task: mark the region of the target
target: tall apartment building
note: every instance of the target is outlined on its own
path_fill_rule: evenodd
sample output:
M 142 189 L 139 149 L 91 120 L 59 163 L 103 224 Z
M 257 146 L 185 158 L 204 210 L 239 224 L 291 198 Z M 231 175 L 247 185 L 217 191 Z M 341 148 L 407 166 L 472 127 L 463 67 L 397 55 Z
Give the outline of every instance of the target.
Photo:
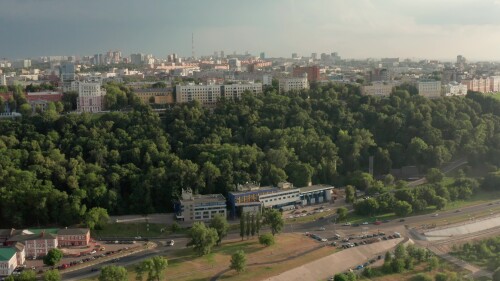
M 78 82 L 78 89 L 77 110 L 80 112 L 99 112 L 103 110 L 104 106 L 104 96 L 106 95 L 106 91 L 101 85 L 101 81 L 92 80 L 90 81 L 84 81 Z
M 283 93 L 291 91 L 299 91 L 305 89 L 309 89 L 309 85 L 307 77 L 307 74 L 305 74 L 304 77 L 298 78 L 283 78 L 279 79 L 279 93 Z
M 262 89 L 262 83 L 237 83 L 235 84 L 224 85 L 223 88 L 223 96 L 228 99 L 239 99 L 244 92 L 247 91 L 254 94 L 262 94 L 263 90 Z
M 320 79 L 320 70 L 318 66 L 306 66 L 300 67 L 302 66 L 295 66 L 293 70 L 293 76 L 296 77 L 303 77 L 306 73 L 308 82 L 312 82 L 319 81 Z
M 500 76 L 491 76 L 490 79 L 490 88 L 491 92 L 500 92 Z
M 6 75 L 4 74 L 0 74 L 0 86 L 7 86 L 7 84 Z
M 142 65 L 144 63 L 145 59 L 145 55 L 141 53 L 136 53 L 138 54 L 132 54 L 130 55 L 131 63 L 135 65 Z
M 215 105 L 222 95 L 221 85 L 214 84 L 204 85 L 197 85 L 192 84 L 188 85 L 176 85 L 176 101 L 179 103 L 184 103 L 189 102 L 195 100 L 199 101 L 202 105 L 207 106 L 211 106 Z
M 485 77 L 487 78 L 479 77 L 481 78 L 464 79 L 460 82 L 465 85 L 466 85 L 468 90 L 473 91 L 484 93 L 487 93 L 491 91 L 490 77 Z
M 441 96 L 441 81 L 419 81 L 418 84 L 418 88 L 419 94 L 425 97 L 430 98 L 437 98 Z

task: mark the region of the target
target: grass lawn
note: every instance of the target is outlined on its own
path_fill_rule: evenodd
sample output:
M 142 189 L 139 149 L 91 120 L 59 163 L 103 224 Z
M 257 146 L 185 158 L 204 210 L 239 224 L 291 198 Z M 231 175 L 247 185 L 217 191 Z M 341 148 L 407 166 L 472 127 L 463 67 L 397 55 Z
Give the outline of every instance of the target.
M 491 93 L 492 97 L 498 100 L 500 100 L 500 93 L 492 93 L 492 95 Z
M 462 200 L 451 202 L 449 202 L 445 208 L 445 210 L 450 210 L 457 209 L 465 207 L 470 206 L 481 204 L 500 199 L 500 191 L 480 191 L 479 193 L 473 194 L 471 198 L 467 200 Z

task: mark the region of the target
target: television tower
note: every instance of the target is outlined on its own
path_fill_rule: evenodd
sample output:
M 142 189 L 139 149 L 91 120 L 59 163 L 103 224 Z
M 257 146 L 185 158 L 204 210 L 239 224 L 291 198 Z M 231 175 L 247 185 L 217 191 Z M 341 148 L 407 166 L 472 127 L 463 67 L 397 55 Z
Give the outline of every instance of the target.
M 192 58 L 194 61 L 195 57 L 195 52 L 194 37 L 194 33 L 192 33 Z

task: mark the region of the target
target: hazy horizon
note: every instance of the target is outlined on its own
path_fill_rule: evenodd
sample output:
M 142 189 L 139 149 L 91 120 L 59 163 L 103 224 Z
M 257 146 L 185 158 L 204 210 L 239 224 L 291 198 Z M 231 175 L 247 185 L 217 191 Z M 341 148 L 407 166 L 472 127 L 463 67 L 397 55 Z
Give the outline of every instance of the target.
M 255 55 L 265 51 L 267 57 L 290 57 L 292 52 L 302 56 L 310 56 L 313 52 L 318 54 L 336 52 L 344 58 L 362 59 L 388 57 L 437 59 L 452 61 L 460 54 L 471 60 L 499 61 L 500 57 L 497 47 L 500 43 L 500 0 L 428 0 L 414 1 L 392 0 L 276 0 L 272 1 L 258 0 L 239 3 L 226 0 L 196 0 L 174 1 L 148 0 L 144 1 L 116 0 L 99 1 L 95 0 L 4 0 L 0 12 L 0 56 L 12 59 L 57 55 L 91 55 L 117 49 L 126 54 L 139 52 L 151 54 L 162 58 L 173 52 L 185 57 L 191 55 L 191 34 L 195 33 L 195 51 L 197 56 L 213 54 L 222 50 L 227 54 L 249 52 Z

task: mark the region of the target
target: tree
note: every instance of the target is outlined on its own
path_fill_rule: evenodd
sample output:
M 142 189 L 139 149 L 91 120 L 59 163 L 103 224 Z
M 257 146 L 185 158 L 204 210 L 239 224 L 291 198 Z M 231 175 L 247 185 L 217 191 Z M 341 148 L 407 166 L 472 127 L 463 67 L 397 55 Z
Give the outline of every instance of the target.
M 49 270 L 44 273 L 43 277 L 43 281 L 61 281 L 61 276 L 58 270 L 56 269 L 52 270 Z
M 448 281 L 448 275 L 445 273 L 440 272 L 436 273 L 436 274 L 434 278 L 435 281 Z
M 412 205 L 405 201 L 397 201 L 394 207 L 394 211 L 397 216 L 405 217 L 412 213 Z
M 432 169 L 429 169 L 426 175 L 426 178 L 429 183 L 437 183 L 442 181 L 444 177 L 444 175 L 440 170 L 435 168 L 430 168 Z
M 19 112 L 24 116 L 30 116 L 32 113 L 32 109 L 30 105 L 31 104 L 25 103 L 23 104 L 19 107 Z
M 259 243 L 266 246 L 270 246 L 274 244 L 275 244 L 275 239 L 273 235 L 268 233 L 267 233 L 259 236 Z
M 120 266 L 115 266 L 111 265 L 109 266 L 105 266 L 101 268 L 101 270 L 100 274 L 98 278 L 99 281 L 126 281 L 128 280 L 128 276 L 127 271 L 124 267 Z
M 212 248 L 216 243 L 218 239 L 217 231 L 212 228 L 207 228 L 203 222 L 195 222 L 189 232 L 189 235 L 191 239 L 186 246 L 193 246 L 194 250 L 201 256 L 205 255 L 210 253 Z
M 135 270 L 137 275 L 135 280 L 142 281 L 145 274 L 147 275 L 146 281 L 160 281 L 163 277 L 164 272 L 168 264 L 167 259 L 161 256 L 156 256 L 151 258 L 150 258 L 143 261 L 137 266 Z
M 269 225 L 273 236 L 276 234 L 280 233 L 282 230 L 284 225 L 284 221 L 282 215 L 278 210 L 274 209 L 270 209 L 264 213 L 264 223 Z
M 354 203 L 356 196 L 356 191 L 354 187 L 350 185 L 347 185 L 345 188 L 345 194 L 346 200 L 345 198 L 346 203 Z
M 446 207 L 447 201 L 446 199 L 440 196 L 436 196 L 434 199 L 434 203 L 435 203 L 437 209 L 440 210 L 444 209 Z
M 246 213 L 246 230 L 245 228 L 246 235 L 248 240 L 251 232 L 251 218 L 250 213 Z
M 429 258 L 428 263 L 428 271 L 431 271 L 438 267 L 439 263 L 439 261 L 437 257 L 433 256 Z
M 245 213 L 242 213 L 240 216 L 240 236 L 242 240 L 243 240 L 243 239 L 245 235 Z
M 217 245 L 220 245 L 222 239 L 226 237 L 229 228 L 229 224 L 224 216 L 223 216 L 219 214 L 213 217 L 210 222 L 210 227 L 215 229 L 217 232 L 218 236 Z
M 255 216 L 256 215 L 252 214 L 251 219 L 251 228 L 250 230 L 252 237 L 255 236 L 256 231 L 256 227 Z
M 358 201 L 354 206 L 356 212 L 362 215 L 367 215 L 372 216 L 378 212 L 379 206 L 378 201 L 374 198 L 369 198 L 367 199 Z
M 492 277 L 493 279 L 493 281 L 500 281 L 500 267 L 498 267 L 494 272 Z
M 337 217 L 339 221 L 342 221 L 346 219 L 347 217 L 348 212 L 347 208 L 343 207 L 339 207 L 336 212 L 337 213 Z
M 404 244 L 398 244 L 395 249 L 394 256 L 395 254 L 395 259 L 403 259 L 407 256 L 407 252 L 405 247 Z
M 261 224 L 261 220 L 262 220 L 260 211 L 258 211 L 256 215 L 256 218 L 255 229 L 258 236 L 260 234 Z
M 46 256 L 43 257 L 43 262 L 44 264 L 49 266 L 53 266 L 59 263 L 63 257 L 63 252 L 60 250 L 56 248 L 50 249 Z
M 23 270 L 20 275 L 16 276 L 18 277 L 14 279 L 17 281 L 35 281 L 36 279 L 36 272 L 32 270 Z
M 181 227 L 178 222 L 174 221 L 171 226 L 170 228 L 173 233 L 175 233 L 181 229 Z
M 231 258 L 230 267 L 230 269 L 233 269 L 239 273 L 240 273 L 246 270 L 246 262 L 247 262 L 245 253 L 241 250 L 239 250 L 233 254 Z
M 391 264 L 392 272 L 396 273 L 400 273 L 404 271 L 405 267 L 405 261 L 403 259 L 399 259 L 395 258 L 391 261 Z
M 107 224 L 109 220 L 109 216 L 106 209 L 98 207 L 93 207 L 95 208 L 90 209 L 85 216 L 85 223 L 88 228 L 93 229 L 101 229 Z
M 346 274 L 342 273 L 338 274 L 335 274 L 334 277 L 334 281 L 349 281 L 349 279 Z
M 418 274 L 414 276 L 409 280 L 414 281 L 432 281 L 432 278 L 428 275 L 424 273 L 418 273 Z

